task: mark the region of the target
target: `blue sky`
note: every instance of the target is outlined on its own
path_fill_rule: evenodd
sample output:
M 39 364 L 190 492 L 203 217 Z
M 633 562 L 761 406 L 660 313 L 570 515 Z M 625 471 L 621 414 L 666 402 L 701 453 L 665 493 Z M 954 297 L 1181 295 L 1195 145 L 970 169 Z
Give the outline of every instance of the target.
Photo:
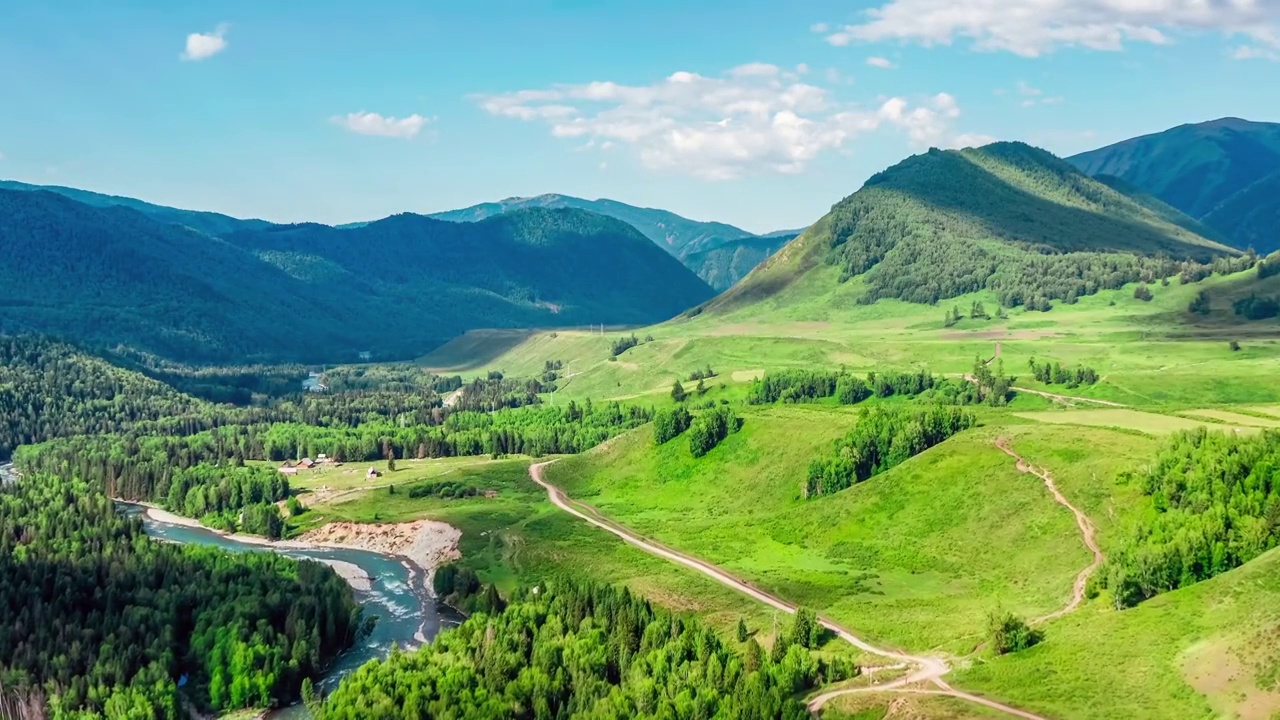
M 1280 3 L 1273 0 L 960 0 L 613 2 L 526 0 L 506 2 L 343 2 L 14 0 L 0 6 L 0 178 L 67 185 L 178 206 L 281 221 L 347 222 L 404 211 L 433 212 L 511 196 L 556 192 L 661 207 L 694 218 L 729 222 L 757 232 L 806 225 L 859 186 L 869 175 L 931 145 L 950 147 L 996 138 L 1024 140 L 1065 155 L 1172 126 L 1230 115 L 1280 121 Z

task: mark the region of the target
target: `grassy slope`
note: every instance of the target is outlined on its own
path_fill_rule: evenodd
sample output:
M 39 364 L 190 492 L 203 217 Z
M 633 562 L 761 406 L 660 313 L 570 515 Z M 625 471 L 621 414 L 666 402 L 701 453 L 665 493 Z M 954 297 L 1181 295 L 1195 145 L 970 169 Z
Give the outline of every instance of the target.
M 787 598 L 819 609 L 877 639 L 908 648 L 942 647 L 963 654 L 979 642 L 986 613 L 999 605 L 1029 616 L 1044 614 L 1065 603 L 1074 574 L 1089 561 L 1069 514 L 1051 501 L 1037 481 L 1016 471 L 1012 462 L 991 444 L 1006 418 L 993 414 L 989 426 L 965 433 L 882 476 L 831 497 L 805 502 L 797 494 L 809 459 L 827 451 L 832 440 L 857 420 L 854 411 L 816 407 L 781 407 L 747 413 L 744 428 L 703 459 L 693 459 L 680 439 L 655 448 L 646 429 L 633 432 L 602 451 L 567 459 L 548 469 L 550 481 L 637 531 L 716 562 Z M 1106 461 L 1109 470 L 1136 462 L 1142 453 L 1125 451 L 1131 444 L 1143 449 L 1147 440 L 1104 430 L 1086 430 L 1071 436 L 1112 442 L 1116 451 Z M 1060 433 L 1044 426 L 1018 427 L 1019 436 L 1050 445 Z
M 1145 602 L 1136 608 L 1120 612 L 1095 603 L 1051 626 L 1046 643 L 1029 651 L 980 664 L 958 672 L 953 680 L 965 687 L 1043 711 L 1064 720 L 1103 717 L 1147 718 L 1272 717 L 1280 710 L 1280 694 L 1276 687 L 1280 664 L 1280 551 L 1273 551 L 1243 567 L 1210 580 Z

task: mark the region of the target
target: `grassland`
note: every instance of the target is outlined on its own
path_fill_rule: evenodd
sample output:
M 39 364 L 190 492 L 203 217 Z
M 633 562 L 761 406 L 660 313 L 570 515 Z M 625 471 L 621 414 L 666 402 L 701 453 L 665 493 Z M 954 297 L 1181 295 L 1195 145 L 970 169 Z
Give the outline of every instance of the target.
M 611 535 L 587 525 L 553 507 L 541 489 L 528 480 L 528 458 L 494 460 L 469 458 L 398 462 L 396 471 L 387 472 L 385 463 L 373 464 L 386 474 L 365 486 L 363 463 L 355 481 L 340 468 L 299 476 L 295 482 L 310 499 L 310 507 L 293 526 L 298 532 L 333 521 L 372 522 L 402 522 L 426 517 L 449 523 L 463 531 L 460 546 L 464 563 L 478 572 L 484 581 L 497 583 L 504 593 L 523 583 L 537 583 L 550 576 L 568 573 L 626 585 L 668 608 L 697 613 L 728 636 L 740 617 L 768 644 L 774 616 L 762 606 L 694 572 L 663 562 L 627 545 Z M 408 498 L 408 490 L 415 485 L 446 478 L 493 491 L 493 495 L 459 499 Z M 336 487 L 345 482 L 355 486 L 322 499 L 312 489 L 322 486 Z M 837 644 L 832 651 L 849 652 Z
M 1231 314 L 1230 301 L 1249 292 L 1280 293 L 1280 277 L 1258 282 L 1252 271 L 1190 285 L 1153 283 L 1150 303 L 1134 298 L 1134 286 L 1099 293 L 1045 313 L 1012 310 L 1007 318 L 942 323 L 945 310 L 981 302 L 994 312 L 995 296 L 977 292 L 933 307 L 889 300 L 861 306 L 862 278 L 839 284 L 835 268 L 807 266 L 784 252 L 780 262 L 796 264 L 782 292 L 747 306 L 712 303 L 700 314 L 633 331 L 643 342 L 612 359 L 609 345 L 624 331 L 470 335 L 421 359 L 425 366 L 474 375 L 496 369 L 512 375 L 535 374 L 551 359 L 566 365 L 556 398 L 623 398 L 654 405 L 668 404 L 671 382 L 709 365 L 717 372 L 707 397 L 739 404 L 745 426 L 709 454 L 694 460 L 681 438 L 657 448 L 644 427 L 594 451 L 549 466 L 547 479 L 635 532 L 708 560 L 791 601 L 813 607 L 881 644 L 949 655 L 959 668 L 952 683 L 1055 718 L 1134 717 L 1273 717 L 1277 670 L 1277 562 L 1275 553 L 1219 578 L 1119 613 L 1104 595 L 1046 626 L 1047 640 L 1031 651 L 994 660 L 978 648 L 988 612 L 999 607 L 1033 618 L 1065 605 L 1076 573 L 1090 562 L 1071 515 L 992 443 L 1002 436 L 1027 460 L 1052 472 L 1060 490 L 1093 519 L 1104 554 L 1153 510 L 1137 488 L 1113 479 L 1150 461 L 1164 435 L 1193 427 L 1252 433 L 1280 424 L 1280 383 L 1275 382 L 1280 322 L 1245 322 Z M 1022 393 L 1008 410 L 982 410 L 982 427 L 961 434 L 884 474 L 833 496 L 803 501 L 798 488 L 808 463 L 857 421 L 858 410 L 823 404 L 761 408 L 740 406 L 748 382 L 762 372 L 783 368 L 843 366 L 855 372 L 926 367 L 937 373 L 961 374 L 997 352 L 1020 387 L 1120 403 L 1126 407 L 1067 406 Z M 513 471 L 495 506 L 519 497 L 508 518 L 455 506 L 405 506 L 410 515 L 429 513 L 463 524 L 468 559 L 507 584 L 550 567 L 570 567 L 626 582 L 674 606 L 710 613 L 721 627 L 749 609 L 730 593 L 628 549 L 556 513 Z M 843 698 L 828 717 L 984 717 L 983 711 L 946 698 L 921 696 Z M 1080 389 L 1039 385 L 1026 370 L 1030 359 L 1093 367 L 1102 379 Z M 1208 316 L 1188 314 L 1186 305 L 1203 289 L 1212 299 Z M 359 509 L 366 520 L 383 501 Z M 757 609 L 752 623 L 769 622 Z
M 446 345 L 421 360 L 426 367 L 475 374 L 496 370 L 517 375 L 537 374 L 547 360 L 562 360 L 568 376 L 559 393 L 567 397 L 640 397 L 667 392 L 674 378 L 686 378 L 692 370 L 711 365 L 725 383 L 741 382 L 764 369 L 845 366 L 856 371 L 923 366 L 944 374 L 969 371 L 976 356 L 991 358 L 998 341 L 1005 364 L 1023 386 L 1040 389 L 1029 376 L 1026 363 L 1032 358 L 1092 366 L 1103 378 L 1096 386 L 1070 390 L 1069 394 L 1104 399 L 1135 407 L 1161 409 L 1280 402 L 1280 384 L 1270 380 L 1280 353 L 1280 324 L 1274 320 L 1245 322 L 1230 312 L 1230 300 L 1251 291 L 1280 293 L 1280 275 L 1258 283 L 1252 271 L 1190 285 L 1153 286 L 1150 303 L 1133 298 L 1134 285 L 1083 298 L 1073 305 L 1059 304 L 1049 313 L 1012 310 L 1007 319 L 965 320 L 948 329 L 943 322 L 944 311 L 953 304 L 965 311 L 977 300 L 994 312 L 995 296 L 982 292 L 931 306 L 884 299 L 870 306 L 856 304 L 864 289 L 859 278 L 840 284 L 834 268 L 815 268 L 797 278 L 782 297 L 724 313 L 709 310 L 700 315 L 634 331 L 639 338 L 653 337 L 610 361 L 610 345 L 622 332 L 591 333 L 579 331 L 539 332 L 522 338 L 509 333 L 472 333 Z M 1210 293 L 1212 312 L 1204 317 L 1187 313 L 1187 305 L 1201 289 Z M 1230 339 L 1241 343 L 1239 352 L 1227 347 Z
M 639 533 L 707 559 L 779 595 L 817 609 L 879 641 L 907 648 L 939 648 L 962 655 L 980 644 L 987 612 L 1001 607 L 1031 617 L 1047 613 L 1066 603 L 1074 575 L 1089 562 L 1070 514 L 1053 502 L 1036 479 L 1020 473 L 992 441 L 999 435 L 1014 435 L 1017 444 L 1057 451 L 1059 430 L 1045 425 L 1008 424 L 1016 418 L 991 412 L 984 427 L 965 433 L 872 480 L 835 495 L 814 500 L 800 499 L 799 490 L 808 460 L 828 450 L 832 440 L 856 421 L 856 412 L 828 407 L 796 406 L 749 411 L 742 430 L 702 459 L 693 459 L 680 439 L 656 448 L 643 428 L 599 451 L 567 459 L 547 469 L 550 481 Z M 1072 434 L 1071 444 L 1083 438 L 1110 443 L 1115 450 L 1091 480 L 1090 491 L 1127 511 L 1135 498 L 1110 494 L 1110 479 L 1118 469 L 1137 466 L 1148 447 L 1147 439 L 1097 428 Z
M 980 662 L 954 674 L 956 684 L 1061 718 L 1240 718 L 1269 720 L 1280 710 L 1280 554 L 1275 550 L 1247 565 L 1197 585 L 1163 595 L 1121 612 L 1096 602 L 1052 625 L 1046 642 L 1023 653 Z

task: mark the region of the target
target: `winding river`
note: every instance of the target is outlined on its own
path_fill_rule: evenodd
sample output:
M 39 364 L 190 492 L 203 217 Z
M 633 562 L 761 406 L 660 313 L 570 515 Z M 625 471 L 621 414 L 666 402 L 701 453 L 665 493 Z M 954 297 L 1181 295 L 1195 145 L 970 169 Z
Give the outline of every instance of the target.
M 211 546 L 234 552 L 276 552 L 293 558 L 344 562 L 359 566 L 372 581 L 369 590 L 355 590 L 355 596 L 367 615 L 376 615 L 378 619 L 373 632 L 360 643 L 344 652 L 316 685 L 324 691 L 331 691 L 341 678 L 370 660 L 387 657 L 393 644 L 405 648 L 415 647 L 434 638 L 443 628 L 457 625 L 462 619 L 456 612 L 438 604 L 425 591 L 420 573 L 402 558 L 369 551 L 341 548 L 296 549 L 245 543 L 209 530 L 161 522 L 146 515 L 143 507 L 121 502 L 124 513 L 142 516 L 146 533 L 153 538 L 177 543 Z M 271 713 L 271 719 L 307 718 L 305 707 L 297 705 Z

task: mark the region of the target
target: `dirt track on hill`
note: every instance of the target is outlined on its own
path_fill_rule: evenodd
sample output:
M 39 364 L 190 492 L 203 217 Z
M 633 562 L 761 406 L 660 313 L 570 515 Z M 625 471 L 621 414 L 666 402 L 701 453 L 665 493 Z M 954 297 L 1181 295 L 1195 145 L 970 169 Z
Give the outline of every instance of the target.
M 916 656 L 875 646 L 856 636 L 852 632 L 828 619 L 819 617 L 820 624 L 862 651 L 909 665 L 917 668 L 901 678 L 879 685 L 835 690 L 819 694 L 807 702 L 809 711 L 817 717 L 827 703 L 841 695 L 884 692 L 925 693 L 950 696 L 985 706 L 1025 720 L 1049 720 L 1044 717 L 985 698 L 952 688 L 942 678 L 951 670 L 945 660 L 936 657 Z M 795 613 L 796 606 L 753 586 L 710 563 L 639 536 L 588 506 L 574 501 L 561 490 L 544 479 L 544 468 L 556 460 L 532 464 L 529 469 L 530 478 L 547 492 L 549 500 L 560 509 L 614 535 L 645 552 L 695 570 L 728 587 L 784 612 Z M 906 687 L 918 683 L 933 683 L 937 690 Z
M 1093 561 L 1078 574 L 1073 587 L 1072 597 L 1066 606 L 1052 613 L 1032 620 L 1031 624 L 1038 624 L 1059 618 L 1075 610 L 1083 603 L 1088 580 L 1101 566 L 1104 561 L 1104 557 L 1097 543 L 1095 526 L 1088 516 L 1069 502 L 1057 487 L 1048 471 L 1036 468 L 1015 452 L 1005 438 L 998 438 L 995 442 L 996 446 L 1005 453 L 1015 459 L 1017 468 L 1021 472 L 1031 474 L 1041 479 L 1056 501 L 1071 511 L 1080 530 L 1083 543 L 1087 549 L 1093 553 Z

